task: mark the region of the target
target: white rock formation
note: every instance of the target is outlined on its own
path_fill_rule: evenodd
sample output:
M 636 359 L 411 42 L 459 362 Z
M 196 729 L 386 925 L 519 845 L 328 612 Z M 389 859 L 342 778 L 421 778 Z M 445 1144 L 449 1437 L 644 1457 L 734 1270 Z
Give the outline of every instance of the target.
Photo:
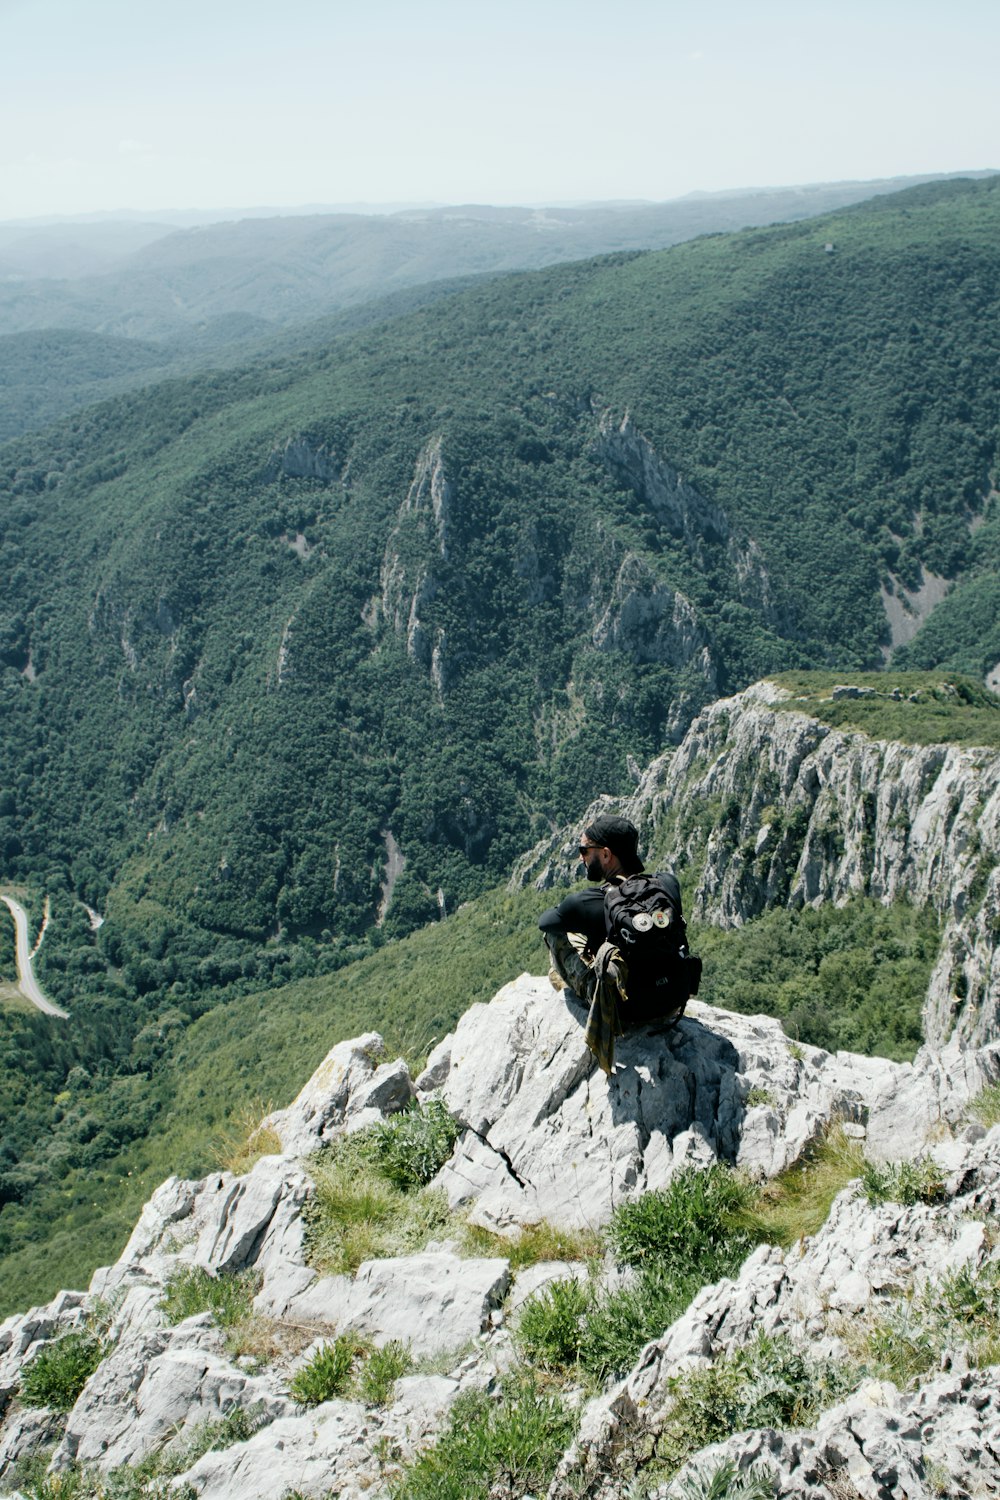
M 248 1440 L 197 1458 L 178 1480 L 209 1500 L 335 1492 L 355 1499 L 386 1495 L 388 1451 L 405 1461 L 433 1439 L 462 1388 L 489 1385 L 511 1360 L 511 1329 L 527 1296 L 560 1276 L 585 1274 L 581 1266 L 541 1265 L 514 1277 L 505 1258 L 461 1258 L 452 1245 L 432 1246 L 410 1257 L 365 1262 L 355 1276 L 322 1277 L 306 1262 L 302 1211 L 312 1189 L 303 1155 L 412 1098 L 415 1089 L 403 1064 L 386 1062 L 375 1034 L 336 1046 L 292 1106 L 271 1118 L 285 1151 L 263 1159 L 242 1179 L 223 1172 L 193 1184 L 171 1179 L 150 1199 L 118 1264 L 96 1274 L 89 1295 L 73 1293 L 0 1326 L 0 1486 L 19 1458 L 59 1442 L 50 1461 L 57 1470 L 78 1462 L 105 1471 L 187 1446 L 200 1427 L 241 1408 L 261 1426 Z M 961 1265 L 977 1266 L 993 1253 L 992 1223 L 1000 1206 L 1000 1132 L 968 1125 L 964 1106 L 984 1069 L 970 1052 L 965 1069 L 948 1069 L 927 1050 L 918 1067 L 791 1046 L 772 1019 L 734 1015 L 699 1005 L 668 1035 L 639 1031 L 622 1040 L 615 1075 L 605 1078 L 582 1043 L 581 1014 L 545 981 L 523 975 L 487 1005 L 474 1006 L 432 1058 L 421 1089 L 438 1088 L 464 1130 L 438 1183 L 475 1221 L 508 1233 L 543 1218 L 566 1227 L 603 1224 L 618 1201 L 667 1182 L 678 1166 L 725 1160 L 760 1178 L 781 1171 L 834 1119 L 847 1119 L 872 1155 L 898 1157 L 933 1148 L 947 1180 L 947 1200 L 933 1207 L 870 1206 L 856 1187 L 842 1194 L 822 1232 L 788 1254 L 766 1246 L 749 1257 L 737 1280 L 707 1287 L 619 1385 L 588 1405 L 551 1495 L 618 1496 L 620 1458 L 669 1413 L 673 1375 L 724 1355 L 762 1331 L 786 1334 L 816 1352 L 837 1353 L 844 1324 Z M 743 1468 L 764 1455 L 785 1486 L 778 1493 L 829 1497 L 821 1478 L 834 1456 L 862 1495 L 881 1493 L 864 1480 L 886 1462 L 924 1472 L 909 1434 L 915 1421 L 949 1473 L 983 1475 L 968 1456 L 970 1442 L 992 1443 L 998 1414 L 987 1376 L 956 1370 L 916 1392 L 859 1393 L 826 1414 L 816 1432 L 734 1436 L 724 1447 Z M 182 1266 L 258 1275 L 257 1313 L 302 1328 L 314 1344 L 350 1330 L 379 1344 L 400 1339 L 417 1355 L 453 1351 L 445 1374 L 406 1377 L 386 1410 L 343 1399 L 306 1411 L 289 1399 L 289 1364 L 254 1372 L 233 1359 L 208 1313 L 167 1328 L 159 1303 L 167 1279 Z M 105 1356 L 66 1419 L 19 1405 L 19 1372 L 40 1348 L 83 1322 L 98 1295 L 118 1299 Z

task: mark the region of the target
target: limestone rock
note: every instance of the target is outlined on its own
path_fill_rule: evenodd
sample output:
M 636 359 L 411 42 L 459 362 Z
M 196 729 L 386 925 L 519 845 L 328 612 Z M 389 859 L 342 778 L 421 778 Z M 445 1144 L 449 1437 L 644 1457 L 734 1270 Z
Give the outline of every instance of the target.
M 333 1400 L 314 1409 L 307 1420 L 301 1416 L 279 1419 L 247 1441 L 220 1452 L 208 1452 L 178 1479 L 178 1486 L 187 1485 L 204 1500 L 281 1500 L 291 1492 L 320 1495 L 328 1493 L 336 1481 L 336 1493 L 345 1500 L 359 1500 L 363 1494 L 370 1500 L 371 1490 L 380 1470 L 370 1450 L 365 1408 L 354 1403 Z
M 268 1420 L 295 1410 L 291 1402 L 276 1391 L 274 1378 L 256 1378 L 235 1367 L 221 1352 L 221 1336 L 206 1313 L 170 1329 L 136 1334 L 122 1339 L 89 1380 L 69 1417 L 64 1438 L 53 1463 L 63 1468 L 72 1460 L 97 1464 L 103 1469 L 134 1463 L 166 1446 L 182 1448 L 200 1423 L 219 1419 L 236 1406 L 256 1409 Z
M 460 1388 L 456 1380 L 445 1377 L 413 1376 L 398 1380 L 393 1407 L 385 1414 L 348 1401 L 332 1400 L 298 1417 L 278 1418 L 246 1442 L 221 1452 L 208 1453 L 178 1479 L 178 1485 L 188 1485 L 204 1500 L 281 1500 L 291 1492 L 320 1495 L 334 1493 L 342 1500 L 372 1500 L 385 1495 L 386 1470 L 380 1453 L 383 1449 L 398 1455 L 396 1462 L 412 1458 L 440 1428 Z
M 54 1445 L 61 1435 L 63 1426 L 61 1415 L 47 1408 L 30 1408 L 18 1407 L 0 1430 L 0 1479 L 22 1461 L 31 1458 Z
M 288 1304 L 287 1313 L 300 1321 L 321 1321 L 342 1331 L 351 1329 L 371 1337 L 378 1345 L 396 1339 L 410 1346 L 416 1357 L 463 1348 L 487 1329 L 492 1311 L 500 1306 L 511 1280 L 507 1260 L 491 1258 L 463 1258 L 446 1251 L 429 1251 L 417 1255 L 364 1262 L 354 1276 L 327 1277 L 315 1281 Z
M 426 1066 L 413 1083 L 418 1095 L 422 1097 L 432 1093 L 441 1087 L 447 1078 L 450 1066 L 452 1043 L 453 1037 L 449 1034 L 432 1049 L 428 1056 Z
M 307 1154 L 334 1137 L 370 1108 L 388 1114 L 404 1108 L 414 1096 L 413 1086 L 403 1062 L 383 1063 L 384 1045 L 377 1032 L 335 1045 L 291 1106 L 267 1117 L 263 1124 L 277 1131 L 285 1154 Z
M 814 1432 L 776 1432 L 769 1429 L 744 1433 L 706 1449 L 679 1474 L 673 1484 L 653 1493 L 669 1500 L 700 1475 L 710 1475 L 722 1459 L 730 1458 L 741 1471 L 756 1466 L 773 1476 L 775 1495 L 820 1500 L 846 1494 L 879 1500 L 884 1496 L 985 1496 L 1000 1493 L 1000 1398 L 993 1369 L 942 1375 L 913 1392 L 900 1393 L 892 1384 L 871 1382 L 846 1401 L 824 1413 Z
M 437 1178 L 453 1205 L 471 1205 L 472 1221 L 501 1231 L 543 1219 L 561 1227 L 578 1228 L 605 1223 L 617 1203 L 636 1193 L 664 1185 L 678 1167 L 723 1159 L 762 1179 L 785 1169 L 836 1119 L 853 1118 L 863 1125 L 873 1156 L 913 1156 L 950 1115 L 959 1119 L 968 1096 L 968 1081 L 927 1057 L 923 1070 L 889 1061 L 792 1045 L 772 1018 L 740 1016 L 692 1002 L 682 1023 L 665 1035 L 641 1028 L 618 1041 L 616 1073 L 606 1079 L 583 1043 L 580 1008 L 543 979 L 521 976 L 485 1006 L 470 1007 L 455 1032 L 443 1095 L 451 1112 L 466 1128 L 454 1154 Z

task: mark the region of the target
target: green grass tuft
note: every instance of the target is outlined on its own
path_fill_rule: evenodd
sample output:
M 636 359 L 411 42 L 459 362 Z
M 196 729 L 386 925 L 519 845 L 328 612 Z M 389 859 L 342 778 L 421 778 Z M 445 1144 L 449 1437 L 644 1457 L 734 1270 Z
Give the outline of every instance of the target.
M 852 1351 L 876 1378 L 889 1379 L 902 1388 L 916 1383 L 928 1372 L 938 1367 L 945 1350 L 963 1350 L 971 1367 L 988 1367 L 1000 1361 L 1000 1265 L 991 1262 L 977 1271 L 966 1266 L 924 1287 L 917 1296 L 901 1299 L 852 1341 Z
M 833 1362 L 813 1360 L 786 1338 L 760 1335 L 752 1344 L 714 1362 L 711 1366 L 686 1372 L 669 1383 L 673 1402 L 655 1445 L 656 1457 L 673 1473 L 702 1448 L 747 1428 L 772 1427 L 779 1429 L 809 1425 L 820 1411 L 844 1396 L 857 1385 L 858 1375 Z
M 449 1113 L 443 1099 L 433 1097 L 426 1104 L 416 1106 L 361 1133 L 366 1146 L 370 1147 L 370 1160 L 395 1187 L 405 1191 L 428 1184 L 449 1158 L 460 1133 L 460 1127 Z
M 311 1169 L 315 1191 L 305 1206 L 307 1254 L 317 1269 L 336 1274 L 353 1272 L 366 1259 L 410 1253 L 453 1226 L 444 1193 L 425 1187 L 451 1154 L 459 1129 L 440 1099 L 432 1099 L 425 1105 L 337 1140 L 313 1159 Z
M 929 1157 L 922 1155 L 916 1159 L 884 1164 L 865 1162 L 862 1174 L 862 1185 L 869 1203 L 875 1205 L 892 1202 L 911 1207 L 917 1203 L 934 1204 L 944 1197 L 944 1175 L 941 1168 Z
M 970 1102 L 969 1109 L 970 1113 L 988 1129 L 1000 1122 L 1000 1083 L 995 1083 L 986 1087 Z
M 490 1500 L 490 1496 L 541 1495 L 547 1490 L 559 1459 L 575 1433 L 576 1418 L 555 1395 L 544 1394 L 530 1375 L 509 1376 L 498 1401 L 481 1392 L 462 1393 L 452 1408 L 448 1427 L 435 1445 L 419 1456 L 390 1487 L 391 1500 Z
M 774 1472 L 765 1466 L 755 1466 L 747 1471 L 739 1472 L 731 1459 L 723 1459 L 711 1471 L 701 1471 L 688 1476 L 677 1485 L 674 1493 L 677 1500 L 773 1500 L 776 1482 Z
M 759 1237 L 750 1225 L 749 1216 L 758 1194 L 751 1184 L 720 1163 L 704 1169 L 689 1167 L 675 1173 L 665 1188 L 645 1193 L 637 1199 L 618 1206 L 606 1230 L 609 1243 L 620 1263 L 639 1268 L 651 1264 L 679 1271 L 703 1269 L 711 1280 L 742 1260 Z
M 102 1339 L 87 1329 L 68 1333 L 45 1345 L 23 1370 L 19 1392 L 22 1403 L 30 1407 L 50 1407 L 58 1411 L 69 1411 L 75 1404 L 87 1381 L 101 1362 L 106 1351 Z
M 549 1359 L 553 1363 L 560 1342 L 592 1379 L 603 1381 L 622 1375 L 634 1361 L 644 1344 L 658 1337 L 680 1316 L 703 1285 L 735 1272 L 753 1246 L 765 1236 L 753 1213 L 759 1191 L 725 1165 L 715 1164 L 707 1169 L 686 1168 L 674 1175 L 666 1187 L 619 1206 L 606 1229 L 606 1240 L 620 1264 L 633 1268 L 638 1273 L 632 1283 L 590 1299 L 590 1304 L 580 1311 L 575 1332 L 569 1325 L 569 1299 L 580 1300 L 580 1293 L 565 1293 L 563 1307 L 544 1306 L 536 1316 L 541 1324 L 547 1315 L 552 1326 Z
M 411 1253 L 450 1229 L 452 1220 L 444 1192 L 428 1188 L 404 1194 L 352 1151 L 349 1137 L 343 1151 L 337 1149 L 311 1164 L 314 1192 L 305 1205 L 306 1251 L 310 1263 L 324 1274 L 352 1274 L 366 1260 Z
M 593 1305 L 593 1292 L 588 1283 L 574 1277 L 555 1280 L 528 1298 L 521 1309 L 516 1332 L 517 1345 L 527 1360 L 542 1369 L 560 1371 L 577 1364 L 580 1359 L 585 1327 L 585 1320 Z
M 343 1334 L 328 1343 L 321 1345 L 295 1374 L 289 1384 L 289 1395 L 297 1403 L 307 1408 L 345 1394 L 351 1382 L 356 1362 L 368 1346 L 352 1334 Z
M 183 1267 L 169 1278 L 159 1305 L 170 1325 L 175 1325 L 190 1316 L 209 1311 L 221 1328 L 231 1329 L 251 1318 L 253 1300 L 260 1286 L 260 1274 L 252 1271 L 214 1275 L 203 1267 Z
M 399 1341 L 393 1340 L 380 1347 L 374 1347 L 367 1354 L 356 1380 L 356 1393 L 365 1404 L 381 1407 L 391 1405 L 396 1381 L 412 1371 L 414 1362 L 407 1346 Z
M 640 1273 L 634 1285 L 621 1288 L 598 1299 L 585 1320 L 580 1347 L 580 1363 L 587 1373 L 602 1383 L 622 1376 L 633 1364 L 645 1344 L 661 1336 L 686 1310 L 695 1295 L 712 1278 L 693 1270 L 682 1272 L 648 1265 Z
M 763 1238 L 786 1249 L 802 1238 L 816 1233 L 826 1221 L 835 1197 L 852 1181 L 861 1177 L 866 1165 L 862 1144 L 845 1134 L 841 1126 L 836 1125 L 808 1150 L 800 1161 L 761 1188 L 754 1210 Z
M 463 1253 L 507 1258 L 513 1272 L 546 1261 L 592 1262 L 599 1258 L 602 1250 L 602 1237 L 596 1229 L 570 1230 L 541 1221 L 524 1227 L 513 1237 L 497 1234 L 480 1225 L 464 1224 L 460 1238 Z

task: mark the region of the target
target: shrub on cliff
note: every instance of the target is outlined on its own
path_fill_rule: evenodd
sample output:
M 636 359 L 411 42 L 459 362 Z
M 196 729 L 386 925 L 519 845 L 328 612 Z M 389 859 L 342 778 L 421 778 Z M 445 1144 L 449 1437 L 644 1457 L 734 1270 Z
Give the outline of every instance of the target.
M 97 1368 L 104 1356 L 104 1342 L 95 1334 L 85 1329 L 68 1333 L 51 1343 L 45 1345 L 26 1367 L 21 1379 L 20 1398 L 24 1405 L 32 1407 L 51 1407 L 58 1411 L 69 1411 L 75 1404 L 87 1381 Z

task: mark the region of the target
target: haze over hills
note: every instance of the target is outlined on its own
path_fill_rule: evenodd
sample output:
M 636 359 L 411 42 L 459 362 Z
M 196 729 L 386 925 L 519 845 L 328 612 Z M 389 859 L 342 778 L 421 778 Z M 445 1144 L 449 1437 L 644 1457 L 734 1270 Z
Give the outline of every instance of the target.
M 804 222 L 494 278 L 351 334 L 301 333 L 297 352 L 127 395 L 0 450 L 2 764 L 13 771 L 0 789 L 0 880 L 23 891 L 37 923 L 46 891 L 56 914 L 41 957 L 45 986 L 74 1013 L 72 1034 L 19 1022 L 4 1039 L 38 1071 L 13 1068 L 34 1109 L 48 1108 L 75 1064 L 104 1077 L 102 1101 L 72 1116 L 104 1161 L 143 1130 L 170 1088 L 158 1068 L 203 1011 L 239 1000 L 259 1025 L 265 988 L 299 977 L 323 1004 L 323 975 L 436 919 L 505 878 L 514 859 L 605 791 L 622 793 L 639 767 L 679 739 L 705 703 L 782 667 L 879 668 L 888 657 L 985 678 L 1000 662 L 997 496 L 1000 178 L 932 184 Z M 37 1191 L 15 1140 L 7 1222 L 32 1228 L 19 1197 Z M 107 919 L 95 932 L 81 901 Z
M 495 207 L 485 204 L 369 204 L 307 205 L 296 208 L 255 208 L 58 216 L 0 222 L 0 278 L 75 279 L 121 263 L 149 244 L 181 231 L 227 229 L 238 222 L 330 218 L 397 218 L 431 222 L 445 218 L 477 218 L 485 222 L 532 225 L 565 234 L 596 235 L 599 242 L 588 249 L 576 244 L 574 258 L 618 247 L 600 242 L 603 234 L 641 234 L 638 248 L 656 248 L 657 240 L 647 238 L 681 230 L 682 236 L 807 215 L 942 177 L 940 173 L 913 177 L 696 193 L 662 203 L 632 201 Z M 606 219 L 613 213 L 623 221 L 610 231 Z M 293 250 L 297 236 L 292 232 L 285 243 Z
M 246 358 L 248 349 L 294 324 L 401 294 L 426 302 L 433 284 L 624 250 L 661 248 L 696 236 L 810 216 L 928 179 L 919 178 L 693 195 L 667 203 L 508 208 L 472 205 L 411 209 L 379 214 L 337 213 L 277 214 L 172 228 L 167 224 L 129 220 L 0 226 L 0 376 L 7 391 L 0 419 L 0 438 L 45 425 L 69 410 L 159 376 L 187 371 L 210 360 Z M 163 344 L 160 361 L 146 365 L 108 341 L 120 339 Z M 83 345 L 84 333 L 103 336 Z

